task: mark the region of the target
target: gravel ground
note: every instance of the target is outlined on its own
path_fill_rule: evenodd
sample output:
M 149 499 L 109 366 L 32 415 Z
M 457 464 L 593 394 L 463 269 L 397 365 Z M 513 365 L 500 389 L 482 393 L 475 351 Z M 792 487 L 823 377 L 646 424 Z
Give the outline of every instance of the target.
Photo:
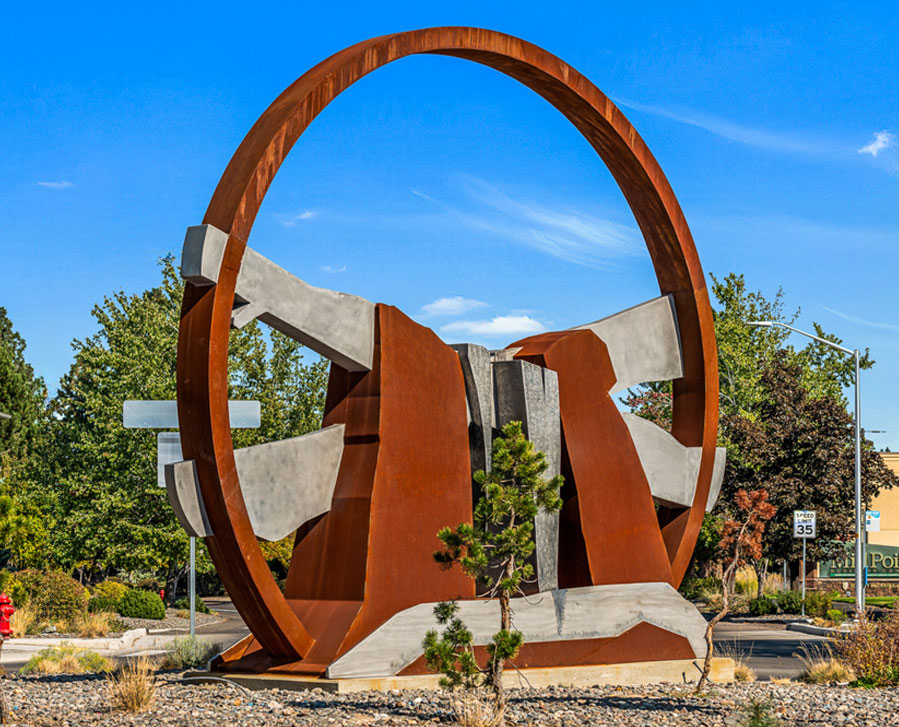
M 446 693 L 419 691 L 333 695 L 316 690 L 310 693 L 270 690 L 247 693 L 225 684 L 187 686 L 179 682 L 179 674 L 160 674 L 157 703 L 154 710 L 136 715 L 110 710 L 103 676 L 27 677 L 0 682 L 12 706 L 16 725 L 75 727 L 83 725 L 109 725 L 217 727 L 282 726 L 322 727 L 375 725 L 383 727 L 454 723 L 450 703 Z M 854 727 L 886 727 L 899 724 L 899 689 L 857 690 L 842 687 L 758 683 L 750 684 L 712 685 L 705 697 L 693 697 L 690 686 L 666 685 L 635 687 L 554 688 L 511 691 L 507 716 L 509 725 L 639 727 L 654 725 L 733 726 L 743 724 L 742 709 L 751 699 L 768 699 L 785 726 L 804 725 Z

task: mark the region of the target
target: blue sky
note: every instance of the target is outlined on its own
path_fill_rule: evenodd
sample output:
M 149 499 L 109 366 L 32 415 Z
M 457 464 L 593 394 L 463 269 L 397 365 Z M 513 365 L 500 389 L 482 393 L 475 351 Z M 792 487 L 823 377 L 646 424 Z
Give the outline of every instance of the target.
M 387 2 L 335 6 L 318 3 L 29 4 L 5 9 L 0 60 L 0 301 L 28 343 L 27 356 L 52 388 L 71 363 L 70 341 L 95 331 L 90 307 L 118 288 L 137 293 L 159 281 L 158 257 L 179 251 L 186 226 L 198 223 L 227 161 L 256 118 L 285 87 L 312 65 L 351 43 L 388 32 L 437 25 L 475 25 L 516 34 L 564 58 L 619 103 L 658 159 L 685 211 L 707 274 L 744 273 L 750 286 L 771 295 L 783 286 L 788 309 L 802 308 L 797 325 L 808 330 L 816 320 L 851 347 L 869 347 L 878 365 L 862 379 L 863 427 L 889 431 L 873 437 L 877 446 L 899 450 L 899 309 L 894 294 L 899 272 L 899 67 L 896 50 L 899 16 L 890 4 L 697 5 L 568 3 L 563 10 L 546 3 Z M 296 146 L 270 189 L 254 230 L 250 245 L 309 282 L 397 305 L 447 338 L 501 346 L 528 332 L 566 327 L 606 315 L 659 294 L 649 261 L 628 207 L 598 158 L 565 119 L 533 93 L 491 70 L 455 58 L 417 57 L 393 64 L 364 79 L 327 108 Z

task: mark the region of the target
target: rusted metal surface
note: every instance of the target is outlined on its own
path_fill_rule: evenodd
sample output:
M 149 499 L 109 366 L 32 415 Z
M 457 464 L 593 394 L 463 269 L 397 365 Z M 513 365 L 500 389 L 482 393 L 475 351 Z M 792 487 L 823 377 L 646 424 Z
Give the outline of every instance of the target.
M 370 373 L 350 374 L 333 368 L 326 423 L 347 422 L 346 447 L 332 512 L 301 530 L 284 597 L 273 581 L 252 531 L 236 473 L 227 410 L 228 334 L 237 275 L 252 226 L 269 185 L 297 139 L 332 99 L 369 72 L 405 56 L 426 53 L 450 55 L 482 63 L 517 79 L 549 101 L 581 131 L 615 177 L 645 237 L 661 291 L 675 297 L 684 357 L 684 377 L 674 383 L 674 435 L 685 445 L 703 447 L 694 508 L 660 512 L 658 526 L 650 527 L 643 501 L 636 503 L 639 532 L 654 531 L 647 573 L 677 585 L 686 569 L 702 520 L 712 472 L 717 424 L 717 362 L 711 312 L 702 271 L 686 221 L 663 173 L 638 134 L 611 101 L 572 67 L 536 46 L 498 32 L 470 28 L 430 28 L 371 39 L 341 51 L 304 74 L 265 111 L 239 147 L 221 179 L 203 220 L 229 234 L 218 283 L 207 287 L 186 284 L 178 348 L 178 401 L 184 457 L 195 460 L 213 535 L 205 540 L 224 584 L 254 635 L 254 648 L 264 650 L 271 666 L 302 663 L 309 672 L 407 604 L 469 594 L 470 583 L 424 566 L 436 544 L 433 534 L 439 526 L 460 522 L 471 508 L 463 383 L 456 356 L 430 333 L 387 306 L 379 306 L 378 363 Z M 577 532 L 571 534 L 573 552 L 580 548 L 586 561 L 570 578 L 604 578 L 590 560 L 595 545 Z M 450 463 L 448 472 L 429 459 L 417 459 L 411 453 L 445 440 L 437 449 Z M 586 507 L 579 489 L 574 508 L 563 514 L 563 523 L 582 523 Z M 435 422 L 430 411 L 419 417 L 408 406 L 442 406 L 448 420 Z M 399 537 L 418 517 L 422 506 L 421 527 L 406 541 Z M 567 453 L 568 465 L 577 471 L 586 455 Z M 456 479 L 464 467 L 463 499 L 455 500 Z M 658 538 L 664 543 L 669 571 L 658 561 Z M 620 432 L 595 430 L 617 446 Z M 406 378 L 433 365 L 434 377 Z M 631 564 L 639 560 L 641 550 L 621 553 Z M 460 453 L 456 453 L 455 430 L 459 416 Z M 443 479 L 427 480 L 437 468 Z

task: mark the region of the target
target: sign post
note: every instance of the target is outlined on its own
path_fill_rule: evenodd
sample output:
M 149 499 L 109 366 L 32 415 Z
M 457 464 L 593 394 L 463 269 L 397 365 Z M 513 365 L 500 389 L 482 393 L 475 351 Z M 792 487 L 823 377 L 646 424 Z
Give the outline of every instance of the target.
M 178 429 L 177 405 L 176 401 L 154 400 L 128 400 L 123 403 L 123 427 L 128 428 L 149 428 Z M 158 485 L 165 488 L 164 465 L 183 460 L 179 433 L 175 432 L 160 432 L 157 436 L 157 457 Z M 232 428 L 259 428 L 261 420 L 261 406 L 259 401 L 238 401 L 230 400 L 229 405 L 229 420 Z M 189 536 L 189 572 L 188 579 L 189 601 L 190 635 L 194 638 L 196 630 L 196 537 Z
M 805 616 L 806 580 L 806 544 L 808 539 L 816 537 L 816 511 L 794 511 L 794 523 L 793 532 L 794 538 L 802 538 L 802 563 L 801 567 L 802 583 L 802 598 L 801 615 Z

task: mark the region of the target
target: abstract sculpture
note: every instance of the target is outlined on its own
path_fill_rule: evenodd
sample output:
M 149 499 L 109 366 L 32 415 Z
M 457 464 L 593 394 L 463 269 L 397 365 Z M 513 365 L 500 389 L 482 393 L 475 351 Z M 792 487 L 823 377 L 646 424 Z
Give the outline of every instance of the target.
M 723 451 L 715 451 L 718 405 L 716 346 L 704 276 L 684 216 L 657 162 L 615 105 L 577 71 L 542 49 L 507 35 L 474 28 L 432 28 L 376 38 L 345 49 L 311 69 L 284 92 L 258 120 L 227 166 L 201 226 L 188 229 L 181 264 L 186 283 L 178 348 L 178 410 L 185 459 L 167 469 L 169 494 L 187 531 L 203 537 L 229 594 L 253 634 L 216 659 L 221 670 L 347 677 L 425 672 L 419 646 L 437 601 L 461 598 L 461 615 L 482 644 L 498 622 L 496 603 L 478 598 L 472 582 L 457 571 L 443 572 L 432 560 L 438 528 L 472 520 L 472 471 L 489 467 L 492 433 L 509 419 L 522 420 L 527 435 L 565 477 L 563 511 L 536 522 L 536 593 L 514 605 L 516 625 L 527 639 L 517 666 L 548 666 L 691 658 L 704 656 L 704 619 L 674 590 L 685 573 L 705 510 L 713 504 L 723 467 Z M 662 297 L 577 329 L 535 335 L 494 353 L 470 343 L 452 347 L 393 307 L 309 286 L 246 246 L 255 216 L 278 167 L 304 130 L 330 101 L 364 75 L 394 60 L 421 52 L 457 56 L 495 68 L 535 90 L 566 116 L 594 147 L 618 182 L 644 235 Z M 293 337 L 332 361 L 323 429 L 304 437 L 233 451 L 228 418 L 228 331 L 256 318 Z M 611 395 L 640 382 L 673 379 L 673 429 L 671 433 L 618 410 Z M 296 530 L 296 542 L 283 595 L 274 581 L 258 547 L 257 536 L 274 540 Z

